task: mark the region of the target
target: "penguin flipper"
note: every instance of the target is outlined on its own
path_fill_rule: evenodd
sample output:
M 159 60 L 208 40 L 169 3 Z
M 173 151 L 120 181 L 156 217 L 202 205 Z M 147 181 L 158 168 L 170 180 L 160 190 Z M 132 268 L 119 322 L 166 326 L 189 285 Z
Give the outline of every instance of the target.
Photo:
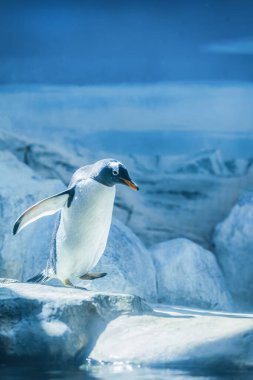
M 79 277 L 80 279 L 85 280 L 92 280 L 96 279 L 101 278 L 107 275 L 107 273 L 104 273 L 97 272 L 93 273 L 87 273 L 84 275 Z
M 31 223 L 44 216 L 52 215 L 61 209 L 67 202 L 67 206 L 70 207 L 72 201 L 74 196 L 75 190 L 75 186 L 51 197 L 45 199 L 39 202 L 32 206 L 23 213 L 17 220 L 14 225 L 13 230 L 14 235 Z

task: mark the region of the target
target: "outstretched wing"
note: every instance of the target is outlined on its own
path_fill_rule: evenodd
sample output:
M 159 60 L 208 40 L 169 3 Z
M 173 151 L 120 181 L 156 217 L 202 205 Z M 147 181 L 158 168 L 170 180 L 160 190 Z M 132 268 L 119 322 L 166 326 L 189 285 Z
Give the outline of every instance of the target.
M 44 216 L 52 215 L 61 209 L 67 202 L 67 207 L 70 207 L 72 201 L 74 196 L 75 190 L 75 186 L 63 192 L 57 194 L 51 197 L 45 199 L 37 203 L 25 211 L 18 219 L 15 224 L 13 228 L 13 233 L 14 235 L 31 223 Z

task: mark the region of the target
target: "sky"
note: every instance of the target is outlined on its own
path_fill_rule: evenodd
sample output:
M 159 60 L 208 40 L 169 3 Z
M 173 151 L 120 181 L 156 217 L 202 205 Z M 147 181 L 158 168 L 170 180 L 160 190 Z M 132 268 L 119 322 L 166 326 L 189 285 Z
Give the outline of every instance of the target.
M 78 84 L 147 83 L 174 81 L 253 81 L 253 2 L 249 0 L 236 1 L 232 0 L 180 0 L 176 1 L 154 0 L 83 0 L 55 1 L 6 0 L 0 2 L 0 83 Z

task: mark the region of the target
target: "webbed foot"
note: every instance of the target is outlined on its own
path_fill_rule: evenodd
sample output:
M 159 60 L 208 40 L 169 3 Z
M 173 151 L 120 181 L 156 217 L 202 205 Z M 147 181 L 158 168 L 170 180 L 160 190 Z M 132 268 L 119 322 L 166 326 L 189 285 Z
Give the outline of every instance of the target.
M 82 290 L 88 291 L 88 290 L 87 288 L 74 285 L 69 279 L 65 279 L 63 282 L 65 286 L 65 287 L 69 287 Z
M 85 280 L 92 280 L 104 277 L 108 274 L 106 273 L 97 272 L 93 273 L 87 273 L 82 276 L 79 277 L 80 279 Z
M 64 285 L 68 287 L 75 287 L 69 279 L 65 279 L 63 282 Z

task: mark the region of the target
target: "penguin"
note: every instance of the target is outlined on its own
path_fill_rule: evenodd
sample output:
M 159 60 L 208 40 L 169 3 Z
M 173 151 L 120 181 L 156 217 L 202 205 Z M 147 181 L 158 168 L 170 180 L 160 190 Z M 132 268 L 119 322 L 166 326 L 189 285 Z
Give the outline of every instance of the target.
M 116 185 L 121 184 L 125 185 L 138 192 L 139 188 L 130 177 L 126 168 L 122 163 L 115 159 L 104 159 L 97 162 L 80 168 L 73 174 L 67 190 L 45 199 L 35 204 L 25 211 L 17 220 L 14 225 L 13 230 L 14 235 L 31 223 L 42 217 L 59 212 L 55 230 L 52 237 L 50 253 L 46 268 L 40 273 L 28 280 L 28 282 L 34 282 L 43 283 L 53 278 L 57 278 L 66 286 L 73 286 L 72 279 L 92 280 L 97 278 L 104 277 L 107 273 L 94 273 L 90 272 L 97 264 L 104 252 L 106 246 L 112 219 L 112 214 L 115 197 Z

